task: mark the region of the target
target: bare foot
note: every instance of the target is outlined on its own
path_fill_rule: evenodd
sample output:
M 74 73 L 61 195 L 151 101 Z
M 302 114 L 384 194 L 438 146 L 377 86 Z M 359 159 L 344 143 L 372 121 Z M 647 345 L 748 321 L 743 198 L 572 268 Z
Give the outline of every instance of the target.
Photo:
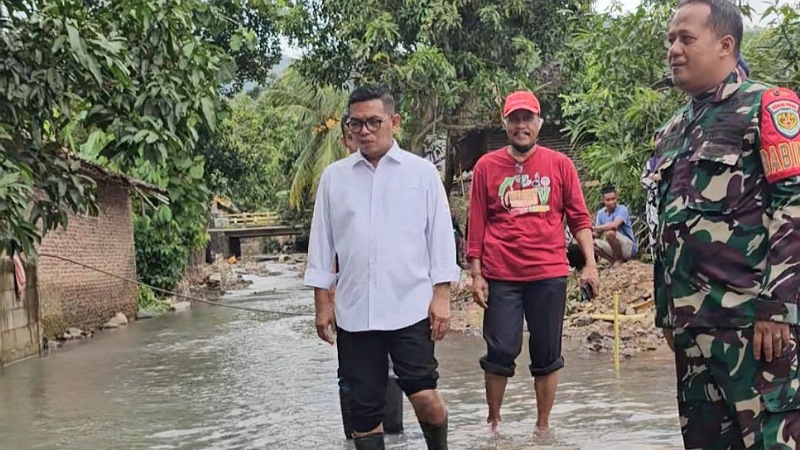
M 488 419 L 487 417 L 487 423 L 490 427 L 490 431 L 493 436 L 497 436 L 499 434 L 500 430 L 501 422 L 500 418 L 493 418 L 489 417 Z
M 546 426 L 540 426 L 536 425 L 534 430 L 533 437 L 539 439 L 546 439 L 551 438 L 555 435 L 553 429 Z

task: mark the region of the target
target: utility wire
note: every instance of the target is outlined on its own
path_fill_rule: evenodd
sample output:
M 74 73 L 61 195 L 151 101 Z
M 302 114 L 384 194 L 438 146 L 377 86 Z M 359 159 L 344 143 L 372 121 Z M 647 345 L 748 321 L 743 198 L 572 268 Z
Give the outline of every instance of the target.
M 60 256 L 44 253 L 39 253 L 39 256 L 57 259 L 77 265 L 112 277 L 130 283 L 146 287 L 152 290 L 177 297 L 208 304 L 222 307 L 275 315 L 289 316 L 310 317 L 315 316 L 312 314 L 269 310 L 244 306 L 221 303 L 180 294 L 143 283 L 137 280 L 132 280 L 74 260 Z

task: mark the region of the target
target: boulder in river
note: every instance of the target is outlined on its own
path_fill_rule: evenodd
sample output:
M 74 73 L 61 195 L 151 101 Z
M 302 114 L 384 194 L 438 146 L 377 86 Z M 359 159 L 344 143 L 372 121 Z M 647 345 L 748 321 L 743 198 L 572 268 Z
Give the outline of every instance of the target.
M 115 316 L 103 325 L 102 328 L 106 329 L 110 329 L 117 328 L 124 325 L 128 325 L 128 320 L 124 313 L 118 312 Z
M 191 302 L 185 301 L 181 301 L 183 302 L 177 302 L 173 304 L 171 310 L 176 312 L 187 311 L 192 308 L 191 307 Z
M 62 338 L 65 340 L 69 340 L 83 338 L 84 334 L 83 330 L 74 327 L 70 327 L 68 330 L 63 333 Z
M 156 316 L 152 313 L 147 311 L 141 310 L 137 312 L 136 317 L 137 320 L 142 320 L 154 318 Z

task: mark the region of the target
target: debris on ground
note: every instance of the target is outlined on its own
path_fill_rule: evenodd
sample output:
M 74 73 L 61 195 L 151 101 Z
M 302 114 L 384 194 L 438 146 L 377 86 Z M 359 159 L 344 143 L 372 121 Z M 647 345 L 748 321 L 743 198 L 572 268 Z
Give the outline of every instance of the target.
M 79 328 L 74 327 L 70 327 L 69 329 L 62 334 L 59 338 L 65 341 L 77 339 L 89 338 L 93 336 L 94 332 L 87 330 L 83 330 Z
M 270 264 L 264 264 L 264 261 L 271 261 L 288 266 L 288 271 L 298 272 L 302 276 L 305 268 L 305 264 L 307 259 L 305 254 L 287 254 L 271 255 L 263 257 L 243 259 L 239 263 L 239 269 L 241 272 L 265 277 L 281 275 L 285 272 L 277 271 L 274 265 Z
M 655 350 L 664 343 L 661 331 L 655 327 L 653 298 L 653 265 L 634 260 L 625 263 L 613 269 L 605 268 L 600 270 L 600 294 L 589 302 L 581 302 L 576 288 L 578 279 L 577 275 L 571 277 L 569 289 L 575 293 L 569 297 L 565 318 L 564 337 L 575 342 L 580 342 L 585 350 L 600 353 L 613 352 L 614 333 L 613 328 L 613 301 L 615 293 L 619 293 L 619 308 L 620 352 L 623 357 L 630 357 L 637 353 Z
M 619 293 L 620 339 L 620 352 L 623 357 L 630 357 L 637 353 L 655 350 L 664 343 L 661 330 L 654 327 L 654 308 L 652 296 L 653 282 L 652 265 L 635 260 L 624 263 L 614 269 L 604 268 L 599 269 L 600 283 L 600 294 L 589 302 L 581 302 L 578 286 L 578 273 L 571 275 L 568 286 L 568 295 L 564 326 L 564 341 L 578 342 L 584 351 L 601 353 L 613 352 L 613 304 L 614 292 Z M 482 324 L 483 311 L 472 299 L 470 288 L 472 280 L 468 272 L 464 271 L 459 283 L 451 288 L 451 331 L 480 335 Z
M 450 330 L 472 335 L 480 335 L 482 328 L 482 310 L 474 301 L 470 290 L 472 279 L 467 270 L 462 272 L 459 282 L 451 285 L 451 313 Z

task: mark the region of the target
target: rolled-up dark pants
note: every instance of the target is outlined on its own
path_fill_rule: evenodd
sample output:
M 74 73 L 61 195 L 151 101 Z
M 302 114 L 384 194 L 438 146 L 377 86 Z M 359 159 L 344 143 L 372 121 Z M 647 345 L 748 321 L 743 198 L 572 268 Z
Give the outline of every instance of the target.
M 483 336 L 487 346 L 487 352 L 480 360 L 480 365 L 485 372 L 506 377 L 513 377 L 516 368 L 515 361 L 522 349 L 523 321 L 524 316 L 530 334 L 529 339 L 530 372 L 533 377 L 544 376 L 561 369 L 565 364 L 561 351 L 567 280 L 565 276 L 549 279 L 527 282 L 488 280 L 489 290 L 488 307 L 484 313 Z
M 384 417 L 386 405 L 386 390 L 388 374 L 388 357 L 390 356 L 398 384 L 407 397 L 425 390 L 436 389 L 438 382 L 438 363 L 434 355 L 435 344 L 430 338 L 430 322 L 427 318 L 405 328 L 389 331 L 377 331 L 349 332 L 339 328 L 337 332 L 337 345 L 339 361 L 339 373 L 343 381 L 351 389 L 351 414 L 353 431 L 363 433 L 368 432 L 380 425 Z
M 388 362 L 390 366 L 386 391 L 386 405 L 383 418 L 384 433 L 389 434 L 400 434 L 404 432 L 403 421 L 403 393 L 397 381 L 397 377 L 393 373 L 391 361 Z M 337 370 L 337 376 L 339 380 L 340 406 L 342 417 L 344 433 L 347 439 L 353 439 L 353 430 L 351 412 L 351 395 L 350 388 L 341 376 L 341 372 Z

